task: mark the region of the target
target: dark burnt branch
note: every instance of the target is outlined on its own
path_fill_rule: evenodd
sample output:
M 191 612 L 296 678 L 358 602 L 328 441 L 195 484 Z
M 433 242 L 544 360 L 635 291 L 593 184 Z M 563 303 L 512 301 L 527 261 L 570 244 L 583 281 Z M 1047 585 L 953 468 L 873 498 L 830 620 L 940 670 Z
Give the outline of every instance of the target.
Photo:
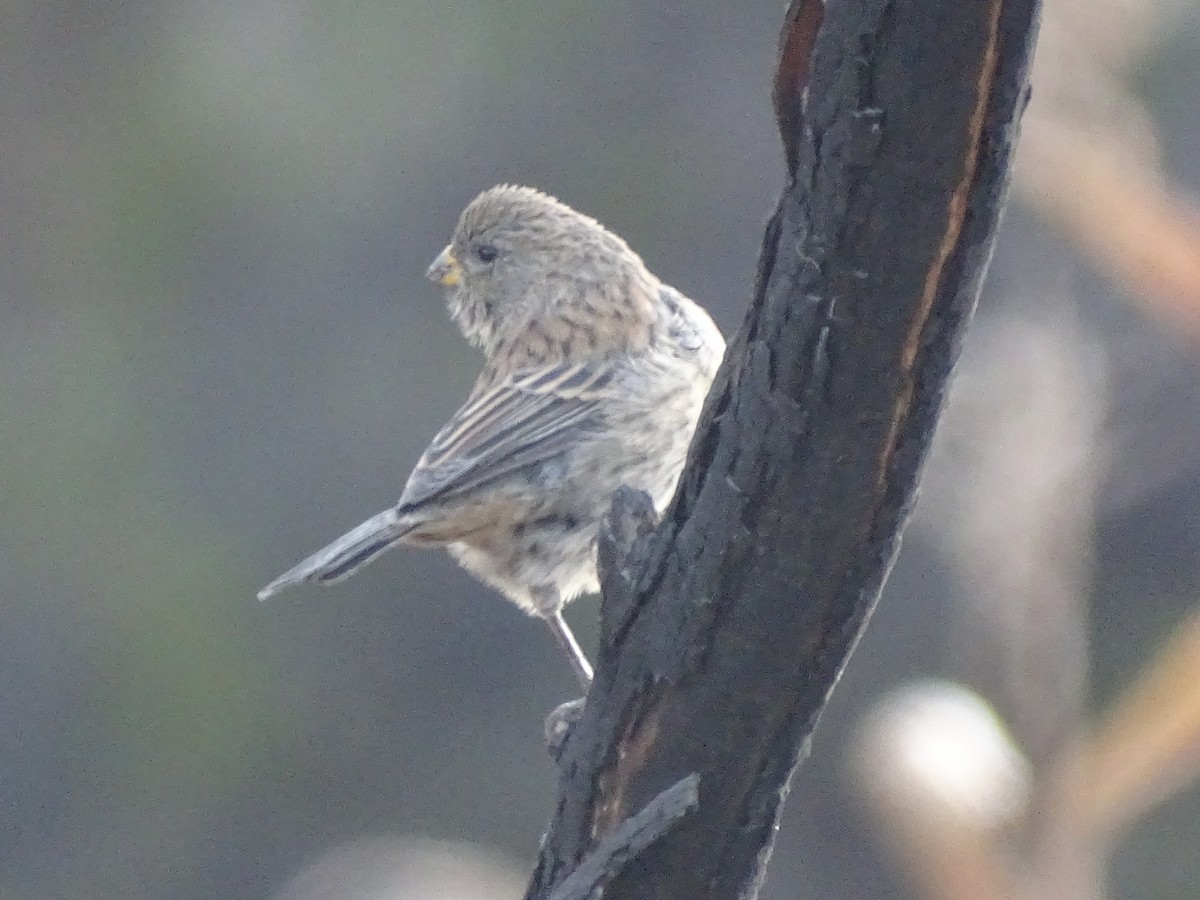
M 699 775 L 693 773 L 659 794 L 643 809 L 601 840 L 598 845 L 554 890 L 548 900 L 588 900 L 625 869 L 628 863 L 666 833 L 698 804 Z
M 717 379 L 675 503 L 655 530 L 637 515 L 637 498 L 623 497 L 608 533 L 602 569 L 606 600 L 596 679 L 584 711 L 562 746 L 558 804 L 528 896 L 546 898 L 602 840 L 664 789 L 693 771 L 702 776 L 698 809 L 627 865 L 604 890 L 604 898 L 733 898 L 753 895 L 760 880 L 790 774 L 804 752 L 823 707 L 870 614 L 895 554 L 967 321 L 971 316 L 1003 202 L 1036 21 L 1037 0 L 840 0 L 822 8 L 819 0 L 801 0 L 788 13 L 774 95 L 788 163 L 788 184 L 766 231 L 752 307 Z

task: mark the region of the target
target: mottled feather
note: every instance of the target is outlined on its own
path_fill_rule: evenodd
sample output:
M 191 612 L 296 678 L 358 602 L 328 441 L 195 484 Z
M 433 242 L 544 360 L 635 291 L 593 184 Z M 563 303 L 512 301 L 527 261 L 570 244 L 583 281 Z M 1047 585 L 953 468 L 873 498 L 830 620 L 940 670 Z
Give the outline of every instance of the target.
M 554 459 L 579 441 L 581 432 L 596 424 L 596 414 L 612 376 L 608 366 L 602 362 L 596 365 L 574 365 L 566 364 L 520 372 L 499 379 L 497 383 L 479 385 L 468 400 L 435 437 L 412 472 L 399 503 L 401 515 L 416 515 L 429 503 L 461 495 Z
M 505 185 L 481 193 L 464 209 L 449 243 L 430 265 L 429 277 L 445 286 L 449 314 L 468 340 L 484 352 L 484 369 L 468 399 L 436 436 L 412 472 L 399 503 L 347 533 L 270 583 L 259 595 L 264 597 L 303 581 L 339 581 L 399 543 L 443 546 L 466 568 L 529 613 L 542 617 L 566 650 L 581 681 L 590 679 L 590 666 L 561 618 L 561 606 L 580 593 L 597 589 L 596 548 L 598 527 L 619 485 L 645 491 L 661 512 L 673 495 L 706 394 L 725 348 L 721 335 L 703 309 L 656 278 L 627 244 L 597 221 L 534 189 Z

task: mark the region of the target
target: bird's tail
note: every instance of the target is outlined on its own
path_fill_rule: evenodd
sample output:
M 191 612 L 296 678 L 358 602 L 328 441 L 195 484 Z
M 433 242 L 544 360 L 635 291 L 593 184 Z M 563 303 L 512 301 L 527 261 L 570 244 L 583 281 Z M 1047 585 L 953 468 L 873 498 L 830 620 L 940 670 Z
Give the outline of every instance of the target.
M 264 600 L 283 590 L 306 581 L 332 583 L 347 577 L 395 545 L 410 530 L 394 509 L 389 509 L 369 519 L 322 549 L 313 554 L 271 582 L 258 592 L 258 599 Z

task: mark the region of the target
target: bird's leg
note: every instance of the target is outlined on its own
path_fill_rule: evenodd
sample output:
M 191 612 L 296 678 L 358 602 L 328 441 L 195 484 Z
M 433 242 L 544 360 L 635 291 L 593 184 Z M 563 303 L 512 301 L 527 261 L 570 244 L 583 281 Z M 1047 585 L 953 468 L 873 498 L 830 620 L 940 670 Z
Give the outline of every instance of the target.
M 588 690 L 593 678 L 593 669 L 569 627 L 565 621 L 560 610 L 556 610 L 545 619 L 560 647 L 567 653 L 573 669 L 584 691 Z
M 589 689 L 593 676 L 593 669 L 562 615 L 561 609 L 563 605 L 559 591 L 553 586 L 542 585 L 533 588 L 530 592 L 535 614 L 546 622 L 559 646 L 565 651 L 579 681 L 585 692 Z
M 561 609 L 556 609 L 544 617 L 559 644 L 566 652 L 584 692 L 588 692 L 593 676 L 593 669 L 561 614 Z M 544 731 L 550 753 L 557 761 L 570 730 L 581 717 L 586 699 L 582 697 L 560 705 L 547 716 L 544 723 Z

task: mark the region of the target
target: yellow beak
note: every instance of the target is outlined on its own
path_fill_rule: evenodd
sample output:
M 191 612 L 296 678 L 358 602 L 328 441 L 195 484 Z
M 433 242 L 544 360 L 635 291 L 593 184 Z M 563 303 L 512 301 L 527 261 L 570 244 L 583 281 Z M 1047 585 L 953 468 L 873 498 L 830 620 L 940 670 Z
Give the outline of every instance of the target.
M 447 245 L 435 259 L 426 272 L 427 278 L 446 287 L 454 287 L 460 283 L 462 271 L 461 265 L 451 250 L 451 246 Z

